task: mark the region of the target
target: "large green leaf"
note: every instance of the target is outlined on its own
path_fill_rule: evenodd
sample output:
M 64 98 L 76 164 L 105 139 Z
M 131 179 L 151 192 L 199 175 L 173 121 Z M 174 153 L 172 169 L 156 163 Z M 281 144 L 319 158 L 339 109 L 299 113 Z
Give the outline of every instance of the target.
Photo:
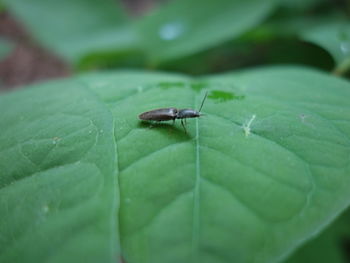
M 281 69 L 275 68 L 207 79 L 193 84 L 193 88 L 206 87 L 213 91 L 204 107 L 205 117 L 191 122 L 187 128 L 189 134 L 185 135 L 180 126 L 149 127 L 140 125 L 136 117 L 138 113 L 154 108 L 172 106 L 197 108 L 203 95 L 192 90 L 188 79 L 171 80 L 160 76 L 157 84 L 142 84 L 143 75 L 112 75 L 100 86 L 96 75 L 88 77 L 84 80 L 108 103 L 116 119 L 116 139 L 120 155 L 119 162 L 122 199 L 120 212 L 123 253 L 128 262 L 271 262 L 285 256 L 303 241 L 316 233 L 349 203 L 349 122 L 349 83 L 304 69 Z M 253 115 L 257 116 L 251 125 L 251 134 L 246 136 L 242 126 L 250 120 Z M 111 100 L 110 94 L 117 94 L 116 90 L 121 92 Z
M 350 133 L 350 84 L 346 81 L 304 68 L 279 68 L 275 67 L 235 73 L 198 79 L 158 73 L 115 72 L 91 74 L 39 88 L 3 96 L 0 101 L 3 114 L 0 120 L 1 180 L 0 200 L 1 232 L 0 260 L 6 262 L 40 261 L 44 258 L 56 262 L 67 258 L 74 262 L 83 260 L 113 262 L 118 249 L 117 223 L 119 227 L 122 257 L 129 263 L 208 262 L 212 263 L 245 262 L 275 262 L 284 258 L 307 240 L 324 229 L 350 202 L 350 179 L 349 175 Z M 198 108 L 206 91 L 210 93 L 203 107 L 204 117 L 188 120 L 185 132 L 178 121 L 175 125 L 141 123 L 137 117 L 138 113 L 160 107 Z M 107 106 L 115 120 L 110 117 L 103 104 Z M 120 210 L 116 210 L 118 198 L 120 192 Z M 113 181 L 114 175 L 118 176 L 119 185 Z M 83 86 L 95 93 L 95 97 L 85 90 Z
M 257 25 L 270 13 L 275 6 L 276 1 L 272 0 L 265 1 L 253 0 L 242 1 L 236 0 L 221 0 L 217 1 L 203 0 L 179 0 L 172 1 L 144 17 L 136 24 L 147 52 L 154 63 L 171 59 L 177 59 L 180 57 L 195 53 L 222 43 L 223 42 L 236 37 Z

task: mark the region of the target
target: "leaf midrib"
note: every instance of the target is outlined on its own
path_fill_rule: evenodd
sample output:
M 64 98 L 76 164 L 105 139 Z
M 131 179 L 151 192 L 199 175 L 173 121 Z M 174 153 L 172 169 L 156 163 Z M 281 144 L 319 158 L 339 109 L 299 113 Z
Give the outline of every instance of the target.
M 193 210 L 193 214 L 192 243 L 192 247 L 191 262 L 198 262 L 198 253 L 199 233 L 200 229 L 199 228 L 200 206 L 200 188 L 201 178 L 200 169 L 199 138 L 199 125 L 198 118 L 196 118 L 196 135 L 195 139 L 196 151 L 196 170 L 194 190 L 194 196 L 193 203 L 194 201 Z M 195 107 L 193 108 L 197 108 L 196 105 L 196 95 L 194 103 Z

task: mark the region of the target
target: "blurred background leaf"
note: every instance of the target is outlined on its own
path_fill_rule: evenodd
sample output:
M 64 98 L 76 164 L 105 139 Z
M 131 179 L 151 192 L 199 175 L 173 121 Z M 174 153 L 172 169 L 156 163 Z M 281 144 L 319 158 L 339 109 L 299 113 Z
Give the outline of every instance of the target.
M 63 57 L 71 63 L 76 64 L 82 59 L 88 61 L 99 56 L 104 60 L 111 54 L 114 61 L 132 55 L 132 51 L 143 50 L 151 62 L 160 61 L 192 54 L 221 43 L 237 36 L 258 24 L 270 13 L 275 5 L 275 0 L 271 0 L 262 2 L 258 0 L 240 1 L 221 0 L 217 1 L 182 0 L 174 1 L 161 5 L 155 10 L 146 16 L 138 18 L 133 27 L 130 19 L 122 8 L 119 2 L 108 0 L 90 0 L 86 1 L 80 0 L 69 1 L 37 0 L 24 1 L 18 0 L 4 0 L 12 13 L 22 21 L 37 40 Z M 108 57 L 106 64 L 110 65 L 112 60 Z M 141 56 L 138 52 L 137 56 Z
M 149 0 L 135 1 L 125 0 L 121 1 L 107 0 L 66 0 L 58 2 L 51 0 L 3 0 L 8 12 L 21 21 L 37 44 L 62 57 L 73 70 L 85 71 L 110 68 L 142 68 L 174 71 L 197 75 L 220 72 L 259 65 L 274 64 L 300 64 L 314 67 L 341 75 L 346 75 L 350 66 L 349 51 L 349 22 L 350 6 L 347 0 L 330 1 L 326 0 L 270 0 L 266 1 L 254 0 L 221 0 L 217 1 L 181 0 Z M 136 16 L 132 16 L 128 6 L 143 6 Z
M 4 0 L 4 2 L 9 9 L 18 19 L 24 23 L 33 37 L 46 47 L 65 58 L 70 63 L 75 64 L 86 55 L 93 53 L 100 52 L 104 53 L 108 51 L 115 52 L 134 49 L 137 43 L 135 34 L 130 30 L 127 16 L 117 1 L 107 0 L 65 0 L 61 1 L 49 0 L 32 0 L 28 1 L 16 0 Z
M 347 70 L 350 66 L 350 23 L 348 20 L 338 19 L 333 19 L 329 21 L 324 21 L 301 32 L 301 37 L 305 40 L 316 44 L 320 46 L 326 50 L 331 54 L 334 59 L 336 63 L 336 72 L 339 74 Z
M 314 8 L 315 6 L 326 3 L 328 1 L 326 0 L 280 0 L 280 2 L 281 6 L 293 12 L 304 12 Z
M 212 47 L 239 36 L 246 31 L 251 29 L 263 21 L 276 5 L 276 1 L 272 0 L 265 1 L 255 0 L 241 1 L 223 0 L 217 1 L 189 0 L 177 0 L 165 5 L 139 20 L 136 26 L 148 53 L 152 62 L 156 63 L 197 53 L 206 49 Z

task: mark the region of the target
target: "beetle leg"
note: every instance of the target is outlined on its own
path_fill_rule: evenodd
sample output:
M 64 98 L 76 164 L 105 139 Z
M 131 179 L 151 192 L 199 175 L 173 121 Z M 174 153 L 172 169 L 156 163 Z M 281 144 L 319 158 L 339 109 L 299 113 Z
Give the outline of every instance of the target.
M 183 121 L 183 119 L 181 119 L 181 123 L 183 127 L 186 134 L 187 134 L 187 131 Z

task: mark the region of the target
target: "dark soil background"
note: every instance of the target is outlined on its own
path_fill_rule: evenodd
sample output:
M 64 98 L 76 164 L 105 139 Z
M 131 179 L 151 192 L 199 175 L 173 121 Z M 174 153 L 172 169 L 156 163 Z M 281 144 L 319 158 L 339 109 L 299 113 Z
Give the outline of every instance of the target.
M 71 72 L 68 65 L 64 63 L 61 59 L 44 49 L 34 42 L 21 24 L 12 17 L 7 11 L 0 13 L 0 36 L 13 42 L 14 46 L 10 54 L 0 61 L 0 79 L 1 81 L 0 90 L 11 89 L 27 84 L 43 80 L 66 76 L 69 76 Z

